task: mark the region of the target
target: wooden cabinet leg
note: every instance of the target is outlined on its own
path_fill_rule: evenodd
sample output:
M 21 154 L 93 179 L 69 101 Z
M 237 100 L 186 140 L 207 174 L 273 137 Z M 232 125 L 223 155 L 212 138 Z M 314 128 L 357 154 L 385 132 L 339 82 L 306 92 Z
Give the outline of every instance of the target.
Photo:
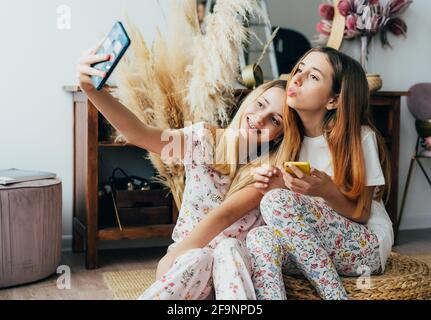
M 98 254 L 96 241 L 93 239 L 91 242 L 90 239 L 87 241 L 86 260 L 86 268 L 89 269 L 97 269 L 98 267 Z

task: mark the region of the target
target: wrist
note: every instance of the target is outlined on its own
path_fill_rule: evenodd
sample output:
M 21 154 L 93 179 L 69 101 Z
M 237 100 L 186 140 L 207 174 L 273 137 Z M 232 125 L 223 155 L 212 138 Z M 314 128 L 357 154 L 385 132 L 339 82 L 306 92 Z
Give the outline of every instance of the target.
M 326 202 L 330 203 L 339 196 L 340 191 L 338 189 L 334 183 L 331 188 L 326 189 L 322 195 L 321 196 Z

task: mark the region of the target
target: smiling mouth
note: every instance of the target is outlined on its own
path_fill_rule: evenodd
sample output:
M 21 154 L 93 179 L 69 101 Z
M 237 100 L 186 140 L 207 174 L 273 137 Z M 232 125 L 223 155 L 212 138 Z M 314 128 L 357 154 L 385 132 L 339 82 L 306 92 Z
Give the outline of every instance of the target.
M 249 127 L 250 128 L 254 130 L 257 130 L 257 133 L 260 134 L 261 132 L 261 130 L 256 128 L 254 124 L 249 117 L 246 117 L 247 122 Z

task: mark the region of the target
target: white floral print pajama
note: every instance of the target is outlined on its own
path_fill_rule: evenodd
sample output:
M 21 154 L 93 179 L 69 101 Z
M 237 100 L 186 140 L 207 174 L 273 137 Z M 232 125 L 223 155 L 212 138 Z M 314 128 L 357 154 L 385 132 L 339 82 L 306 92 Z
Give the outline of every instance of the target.
M 191 250 L 178 257 L 170 270 L 141 295 L 140 299 L 209 299 L 214 298 L 214 293 L 216 299 L 256 299 L 251 276 L 252 268 L 249 256 L 246 250 L 245 241 L 248 231 L 264 224 L 258 207 L 245 215 L 218 235 L 204 248 Z M 182 203 L 178 218 L 172 236 L 174 243 L 167 249 L 170 250 L 187 237 L 200 221 L 205 218 L 206 214 L 221 204 L 227 192 L 231 182 L 229 176 L 221 174 L 214 170 L 205 162 L 212 148 L 209 144 L 208 136 L 209 132 L 205 130 L 205 126 L 202 122 L 183 129 L 186 142 L 184 161 L 186 180 Z
M 171 300 L 195 300 L 212 299 L 216 298 L 220 300 L 256 300 L 254 288 L 251 277 L 252 267 L 250 263 L 250 259 L 244 245 L 237 239 L 231 238 L 222 240 L 215 249 L 205 248 L 194 249 L 190 250 L 176 259 L 174 265 L 160 280 L 155 282 L 152 286 L 143 293 L 139 299 L 146 300 L 150 299 Z

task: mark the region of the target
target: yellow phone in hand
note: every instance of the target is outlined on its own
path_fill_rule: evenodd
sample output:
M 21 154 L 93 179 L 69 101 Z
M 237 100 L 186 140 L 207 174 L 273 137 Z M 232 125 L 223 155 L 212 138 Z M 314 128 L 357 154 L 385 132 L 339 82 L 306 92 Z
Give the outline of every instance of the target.
M 284 164 L 284 168 L 286 172 L 296 177 L 295 173 L 293 171 L 289 166 L 289 165 L 293 165 L 300 169 L 304 174 L 309 175 L 311 174 L 311 170 L 310 163 L 308 162 L 285 162 Z

